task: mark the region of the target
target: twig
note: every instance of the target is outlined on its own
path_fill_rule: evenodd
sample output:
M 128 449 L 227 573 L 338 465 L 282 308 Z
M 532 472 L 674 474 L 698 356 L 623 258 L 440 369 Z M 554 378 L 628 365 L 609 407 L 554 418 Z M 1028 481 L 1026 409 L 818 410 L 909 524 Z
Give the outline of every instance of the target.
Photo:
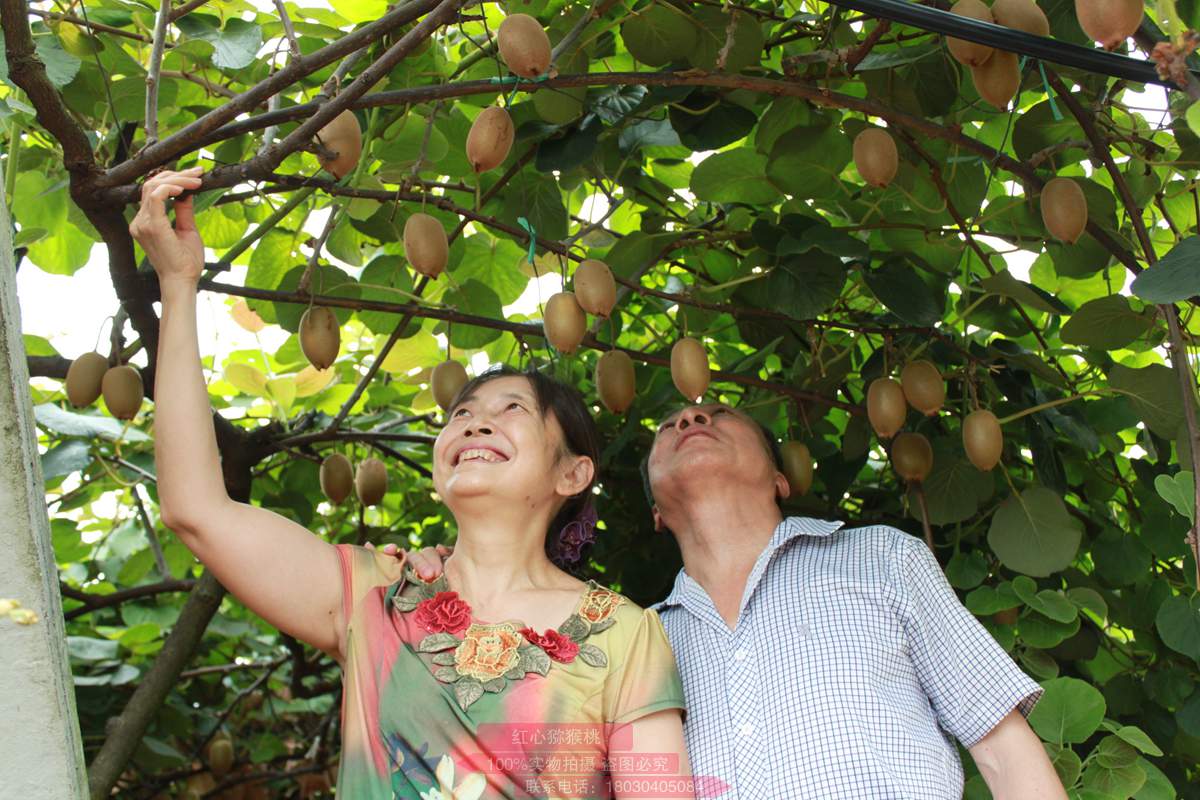
M 136 483 L 131 490 L 139 516 L 146 531 L 147 537 L 156 565 L 161 577 L 165 580 L 170 580 L 172 577 L 154 526 L 147 512 L 143 501 L 138 490 Z
M 206 4 L 210 0 L 189 0 L 180 6 L 172 11 L 170 15 L 170 21 L 174 21 L 186 15 L 192 11 Z M 169 0 L 164 0 L 164 3 L 169 4 Z
M 151 42 L 150 38 L 143 35 L 105 24 L 82 19 L 73 15 L 55 12 L 50 12 L 30 7 L 28 13 L 48 20 L 66 22 L 96 32 L 102 32 L 147 43 Z
M 70 620 L 97 610 L 116 606 L 128 601 L 165 593 L 191 591 L 195 585 L 195 580 L 176 580 L 172 579 L 122 590 L 108 594 L 97 594 L 75 589 L 64 583 L 60 583 L 60 591 L 63 597 L 82 602 L 82 606 L 66 612 L 63 618 Z
M 180 679 L 184 680 L 211 674 L 227 674 L 232 672 L 252 669 L 277 667 L 286 661 L 286 657 L 281 657 L 274 660 L 264 662 L 260 661 L 245 663 L 234 663 L 206 666 L 180 672 Z
M 300 58 L 302 55 L 297 39 L 293 24 L 284 5 L 284 0 L 274 0 L 274 4 L 278 12 L 289 47 L 292 58 Z
M 312 273 L 316 268 L 326 241 L 335 227 L 338 220 L 340 208 L 336 207 L 331 209 L 322 232 L 313 244 L 313 251 L 305 270 L 300 279 L 297 290 L 303 293 L 308 293 Z
M 891 27 L 891 20 L 881 19 L 859 45 L 846 56 L 846 67 L 848 74 L 854 75 L 857 67 L 881 38 Z
M 157 14 L 147 74 L 145 80 L 147 87 L 145 106 L 145 119 L 144 126 L 146 138 L 145 146 L 153 144 L 158 140 L 158 98 L 161 69 L 171 12 L 170 0 L 160 0 L 160 6 Z
M 213 82 L 202 76 L 189 72 L 174 70 L 161 70 L 160 75 L 164 77 L 187 80 L 200 86 L 213 93 L 229 98 L 234 98 L 240 94 L 229 87 Z

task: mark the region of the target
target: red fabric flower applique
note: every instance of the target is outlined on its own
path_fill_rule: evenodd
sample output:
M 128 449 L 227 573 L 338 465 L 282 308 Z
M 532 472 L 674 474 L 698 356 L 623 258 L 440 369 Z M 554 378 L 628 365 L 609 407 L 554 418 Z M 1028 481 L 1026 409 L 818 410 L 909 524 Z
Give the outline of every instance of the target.
M 414 611 L 416 623 L 430 633 L 448 632 L 454 634 L 460 634 L 471 625 L 471 607 L 453 591 L 442 591 L 418 603 Z
M 575 641 L 553 629 L 547 629 L 544 634 L 537 634 L 532 628 L 526 627 L 520 631 L 527 641 L 541 648 L 554 660 L 563 663 L 569 663 L 574 660 L 579 650 L 579 646 Z

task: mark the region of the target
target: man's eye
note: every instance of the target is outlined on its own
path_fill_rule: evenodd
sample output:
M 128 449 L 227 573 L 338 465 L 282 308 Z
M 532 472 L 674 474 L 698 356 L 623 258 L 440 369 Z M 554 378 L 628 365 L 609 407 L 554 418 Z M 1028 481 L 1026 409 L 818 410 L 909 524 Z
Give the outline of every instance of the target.
M 518 408 L 519 409 L 524 410 L 524 407 L 519 403 L 514 401 L 507 406 L 506 410 L 510 410 L 514 408 Z
M 454 411 L 452 417 L 458 417 L 464 414 L 470 413 L 466 408 L 460 407 Z
M 711 413 L 714 416 L 719 413 L 728 413 L 729 409 L 719 407 L 714 409 Z

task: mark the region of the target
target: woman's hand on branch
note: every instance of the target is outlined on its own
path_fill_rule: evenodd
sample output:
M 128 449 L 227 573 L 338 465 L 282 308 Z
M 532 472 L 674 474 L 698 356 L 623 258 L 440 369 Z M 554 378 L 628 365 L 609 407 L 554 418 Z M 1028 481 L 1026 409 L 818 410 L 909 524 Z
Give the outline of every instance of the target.
M 175 223 L 173 227 L 166 213 L 166 200 L 201 186 L 202 167 L 195 167 L 181 172 L 164 171 L 149 178 L 142 184 L 140 208 L 130 224 L 130 234 L 141 244 L 157 274 L 161 283 L 178 280 L 198 284 L 204 265 L 204 246 L 195 224 L 192 195 L 175 201 Z
M 393 543 L 389 543 L 378 549 L 383 553 L 403 559 L 407 556 L 408 562 L 420 576 L 431 581 L 443 572 L 443 560 L 453 552 L 453 548 L 440 544 L 435 547 L 426 547 L 412 553 L 408 553 Z M 365 546 L 369 549 L 376 549 L 373 544 L 368 542 Z

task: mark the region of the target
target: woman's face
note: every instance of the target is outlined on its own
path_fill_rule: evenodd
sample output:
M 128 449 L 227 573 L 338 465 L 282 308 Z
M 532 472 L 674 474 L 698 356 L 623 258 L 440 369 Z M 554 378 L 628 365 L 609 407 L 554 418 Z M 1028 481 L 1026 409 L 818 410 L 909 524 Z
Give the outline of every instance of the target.
M 452 511 L 459 502 L 478 497 L 490 497 L 505 503 L 517 502 L 532 510 L 562 501 L 559 492 L 565 458 L 560 459 L 562 431 L 553 414 L 541 415 L 530 381 L 518 375 L 494 379 L 483 384 L 454 407 L 434 446 L 433 477 L 435 488 Z

